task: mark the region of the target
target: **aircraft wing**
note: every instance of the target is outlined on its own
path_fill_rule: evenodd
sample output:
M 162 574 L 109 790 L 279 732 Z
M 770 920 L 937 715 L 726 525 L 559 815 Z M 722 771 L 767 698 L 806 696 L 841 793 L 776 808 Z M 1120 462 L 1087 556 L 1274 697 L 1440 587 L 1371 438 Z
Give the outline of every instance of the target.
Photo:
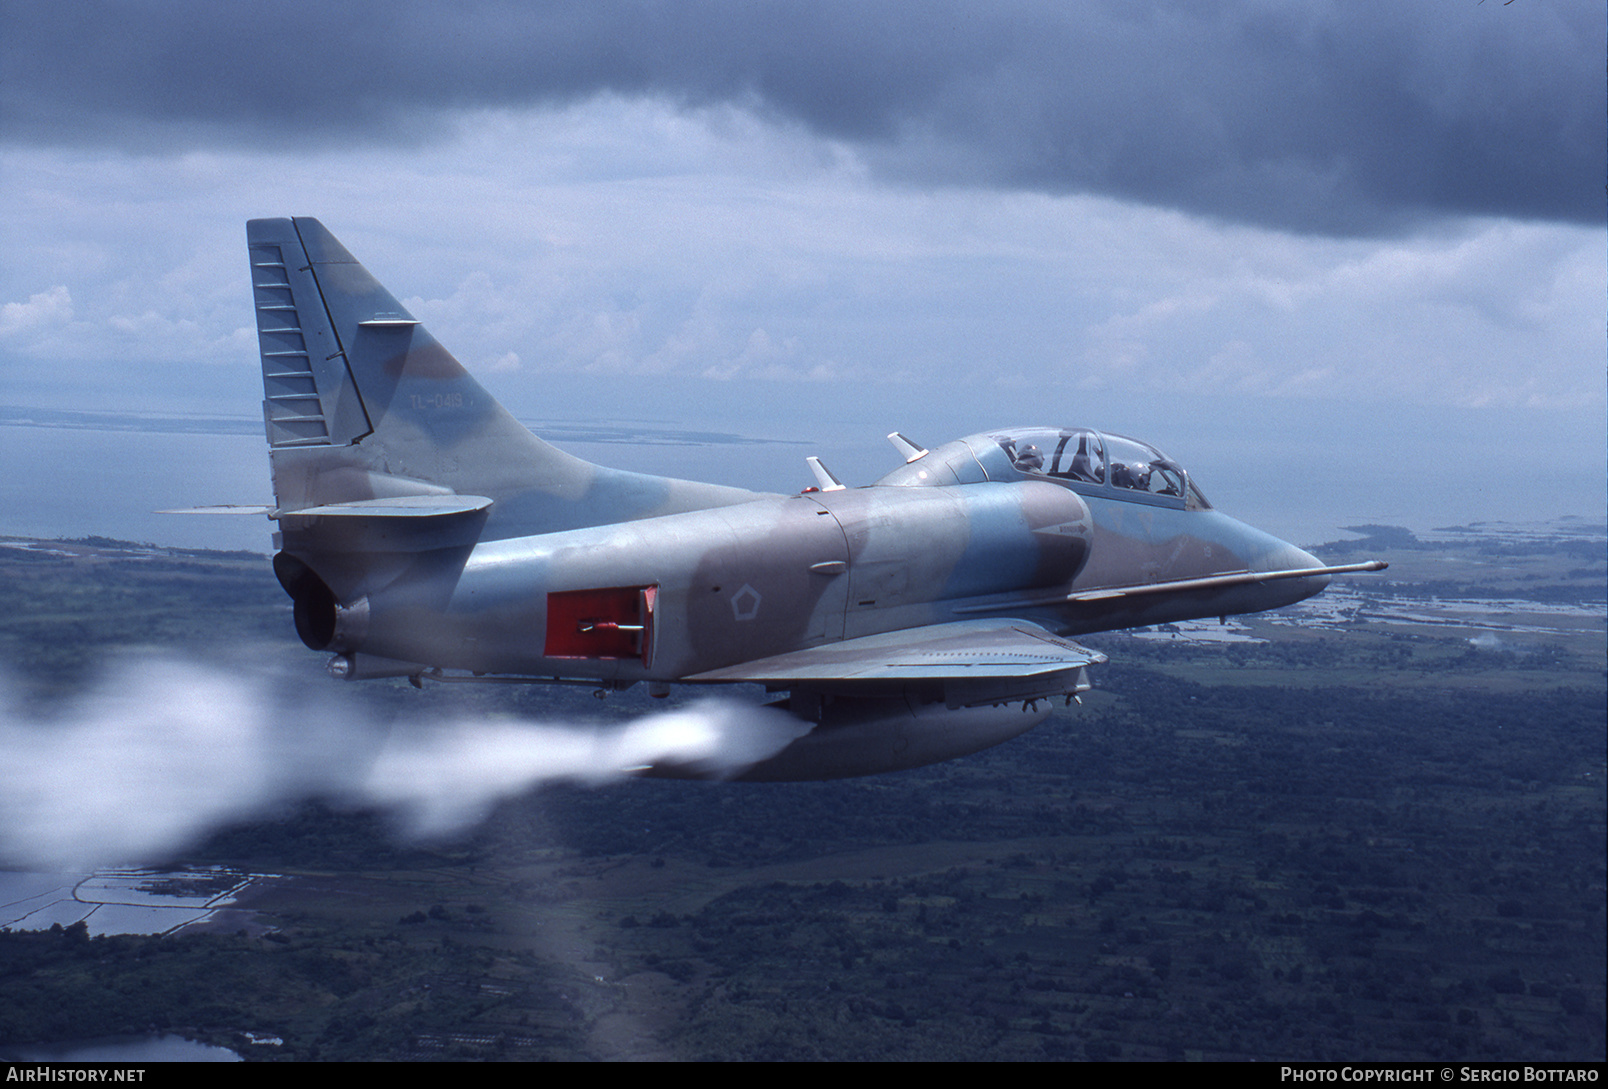
M 1203 577 L 1110 587 L 1091 590 L 1012 599 L 962 607 L 954 610 L 959 613 L 982 613 L 1060 605 L 1103 602 L 1123 598 L 1136 598 L 1154 595 L 1218 590 L 1247 585 L 1261 585 L 1268 582 L 1299 578 L 1329 577 L 1334 575 L 1385 570 L 1389 565 L 1385 561 L 1372 560 L 1353 564 L 1266 571 L 1236 571 Z
M 861 637 L 721 668 L 683 678 L 687 682 L 752 682 L 775 688 L 801 687 L 868 694 L 880 689 L 895 691 L 911 685 L 941 686 L 947 706 L 957 708 L 1074 695 L 1089 689 L 1084 667 L 1105 662 L 1106 657 L 1029 621 L 1002 619 L 960 621 Z

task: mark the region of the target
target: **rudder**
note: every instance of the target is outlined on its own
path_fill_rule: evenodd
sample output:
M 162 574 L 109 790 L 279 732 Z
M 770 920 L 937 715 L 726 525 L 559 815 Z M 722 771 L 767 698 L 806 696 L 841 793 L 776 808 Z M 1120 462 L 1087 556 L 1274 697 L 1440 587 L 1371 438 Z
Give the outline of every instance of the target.
M 263 413 L 270 448 L 311 445 L 340 445 L 355 442 L 373 430 L 322 298 L 312 267 L 291 219 L 261 219 L 248 221 L 248 243 L 264 388 Z

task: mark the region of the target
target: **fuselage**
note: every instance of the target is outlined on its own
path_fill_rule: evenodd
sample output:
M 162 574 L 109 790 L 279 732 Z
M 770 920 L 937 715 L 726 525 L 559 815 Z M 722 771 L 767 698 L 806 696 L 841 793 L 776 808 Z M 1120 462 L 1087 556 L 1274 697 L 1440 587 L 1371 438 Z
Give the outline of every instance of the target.
M 1317 593 L 1329 580 L 1321 576 L 1133 595 L 1101 591 L 1179 583 L 1223 574 L 1321 567 L 1313 556 L 1211 509 L 1179 468 L 1145 447 L 1150 460 L 1177 472 L 1143 489 L 1123 477 L 1110 455 L 1136 443 L 1094 433 L 1019 429 L 960 440 L 928 453 L 869 487 L 757 497 L 746 502 L 556 532 L 511 537 L 399 557 L 390 580 L 340 608 L 328 649 L 475 672 L 618 682 L 684 680 L 737 663 L 858 637 L 980 617 L 1015 616 L 1067 636 L 1275 608 Z M 1109 462 L 1074 474 L 1016 456 L 1018 447 L 1041 433 L 1080 436 Z

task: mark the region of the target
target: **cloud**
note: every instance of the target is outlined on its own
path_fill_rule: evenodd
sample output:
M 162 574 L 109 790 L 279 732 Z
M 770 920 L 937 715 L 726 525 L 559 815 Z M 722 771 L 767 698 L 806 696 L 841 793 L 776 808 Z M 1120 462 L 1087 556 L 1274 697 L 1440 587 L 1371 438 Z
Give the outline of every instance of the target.
M 1311 240 L 1272 235 L 1232 238 L 1233 259 L 1177 259 L 1166 280 L 1157 276 L 1132 293 L 1120 287 L 1101 298 L 1113 312 L 1088 326 L 1075 371 L 1079 388 L 1269 397 L 1324 397 L 1351 402 L 1523 406 L 1601 410 L 1603 357 L 1601 236 L 1576 228 L 1486 220 L 1456 231 L 1399 242 Z
M 43 0 L 14 0 L 6 6 L 0 127 L 13 141 L 177 149 L 242 143 L 277 148 L 418 144 L 450 138 L 457 120 L 473 110 L 551 108 L 606 94 L 667 99 L 689 108 L 730 107 L 852 147 L 883 177 L 906 182 L 1097 194 L 1318 235 L 1394 233 L 1437 218 L 1473 215 L 1602 223 L 1604 9 L 1565 0 L 1433 5 L 1102 0 L 1077 6 L 1033 0 L 989 4 L 692 0 L 670 5 L 608 0 L 520 5 L 491 0 L 449 6 L 413 0 L 257 7 L 200 2 L 59 4 Z
M 828 163 L 803 171 L 783 129 L 716 132 L 659 102 L 603 99 L 550 114 L 486 115 L 466 140 L 400 154 L 370 150 L 307 157 L 252 150 L 209 153 L 204 179 L 192 159 L 9 149 L 0 224 L 13 258 L 0 272 L 0 298 L 40 317 L 60 284 L 72 302 L 71 321 L 29 326 L 0 341 L 0 377 L 17 405 L 171 409 L 180 395 L 197 411 L 245 412 L 262 397 L 240 219 L 251 214 L 314 213 L 521 418 L 665 411 L 671 382 L 705 382 L 699 397 L 674 402 L 725 429 L 750 391 L 774 429 L 795 399 L 761 395 L 774 381 L 829 381 L 834 414 L 887 414 L 880 401 L 899 404 L 897 425 L 916 427 L 912 398 L 949 406 L 933 435 L 1023 418 L 1027 403 L 1065 403 L 1068 418 L 1093 419 L 1100 410 L 1081 393 L 1222 394 L 1428 404 L 1599 406 L 1603 403 L 1602 229 L 1474 218 L 1394 239 L 1338 239 L 1237 226 L 1102 198 L 868 184 Z M 636 173 L 601 180 L 587 164 L 587 134 L 638 139 Z M 57 207 L 63 177 L 91 186 L 66 212 Z M 976 388 L 997 380 L 1023 384 L 978 404 Z
M 73 319 L 73 304 L 68 287 L 58 285 L 46 291 L 33 294 L 26 303 L 7 302 L 0 307 L 0 337 L 23 335 L 40 330 L 68 324 Z

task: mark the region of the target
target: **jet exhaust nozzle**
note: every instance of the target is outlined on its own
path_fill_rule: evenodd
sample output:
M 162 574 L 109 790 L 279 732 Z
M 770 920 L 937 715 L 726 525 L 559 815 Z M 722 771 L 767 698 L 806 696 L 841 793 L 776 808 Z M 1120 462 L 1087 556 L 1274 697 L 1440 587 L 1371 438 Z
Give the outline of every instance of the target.
M 347 652 L 358 650 L 367 634 L 370 609 L 367 597 L 360 598 L 348 605 L 340 604 L 334 592 L 314 570 L 301 560 L 281 551 L 274 557 L 273 566 L 278 581 L 292 600 L 295 630 L 308 649 Z

